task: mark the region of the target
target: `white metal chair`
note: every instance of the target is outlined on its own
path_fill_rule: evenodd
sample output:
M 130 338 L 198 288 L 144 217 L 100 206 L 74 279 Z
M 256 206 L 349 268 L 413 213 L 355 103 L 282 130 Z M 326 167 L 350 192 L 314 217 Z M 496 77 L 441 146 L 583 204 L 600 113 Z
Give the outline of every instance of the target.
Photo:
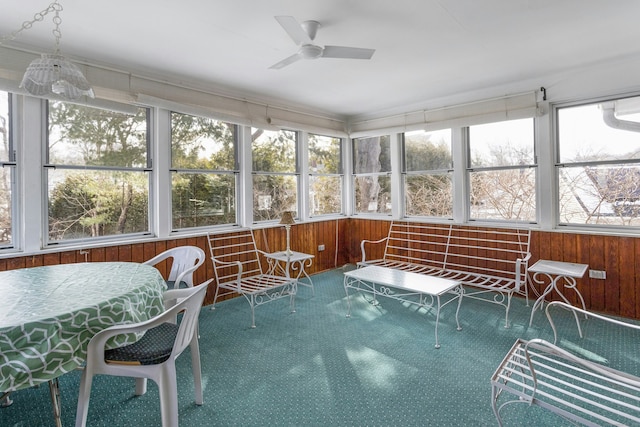
M 295 296 L 297 289 L 297 279 L 279 276 L 263 272 L 259 256 L 264 256 L 265 252 L 258 250 L 255 241 L 252 230 L 244 229 L 236 232 L 217 234 L 208 234 L 209 247 L 217 286 L 212 306 L 213 310 L 219 296 L 230 294 L 239 294 L 245 297 L 251 308 L 251 327 L 255 329 L 255 307 L 282 298 L 289 297 L 291 313 L 295 312 Z
M 195 387 L 195 403 L 201 406 L 203 402 L 200 357 L 197 333 L 197 321 L 210 279 L 198 286 L 184 289 L 169 290 L 164 293 L 165 311 L 154 318 L 136 324 L 116 325 L 101 331 L 92 338 L 88 346 L 86 364 L 81 380 L 76 418 L 76 427 L 84 427 L 87 421 L 88 409 L 93 376 L 99 374 L 132 377 L 136 378 L 136 395 L 145 394 L 147 378 L 154 380 L 159 387 L 162 427 L 178 427 L 177 385 L 175 359 L 183 352 L 186 347 L 190 346 Z M 135 343 L 115 349 L 105 349 L 107 342 L 111 337 L 121 334 L 145 332 L 143 336 Z M 183 313 L 178 323 L 179 313 Z
M 178 289 L 183 282 L 188 287 L 193 287 L 193 272 L 203 264 L 205 260 L 205 254 L 203 250 L 195 246 L 181 246 L 169 249 L 159 254 L 145 262 L 143 264 L 154 266 L 167 259 L 172 258 L 171 270 L 167 278 L 167 284 L 170 289 Z

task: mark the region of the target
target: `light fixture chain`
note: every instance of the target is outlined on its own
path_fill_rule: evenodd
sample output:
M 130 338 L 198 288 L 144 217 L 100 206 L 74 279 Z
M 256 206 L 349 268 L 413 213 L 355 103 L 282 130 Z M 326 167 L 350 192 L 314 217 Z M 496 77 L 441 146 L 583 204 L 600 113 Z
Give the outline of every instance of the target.
M 58 22 L 54 17 L 54 22 L 57 26 L 54 30 L 54 35 L 56 38 L 56 51 L 61 34 L 58 28 L 61 22 L 61 18 L 59 18 L 59 12 L 63 10 L 62 6 L 56 0 L 47 7 L 47 8 L 39 12 L 35 13 L 33 19 L 29 21 L 24 21 L 20 29 L 14 31 L 7 35 L 0 36 L 0 44 L 6 41 L 12 41 L 21 33 L 25 30 L 31 29 L 34 23 L 38 22 L 42 22 L 47 15 L 52 12 L 55 12 L 58 19 Z

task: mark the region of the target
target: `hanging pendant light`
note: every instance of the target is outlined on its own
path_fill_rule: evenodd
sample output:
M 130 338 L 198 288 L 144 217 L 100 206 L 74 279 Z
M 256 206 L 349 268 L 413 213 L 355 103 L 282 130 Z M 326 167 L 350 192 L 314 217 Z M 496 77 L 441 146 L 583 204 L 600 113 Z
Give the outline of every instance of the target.
M 34 60 L 28 66 L 19 87 L 24 89 L 30 94 L 42 97 L 54 94 L 66 99 L 74 100 L 83 96 L 94 97 L 94 93 L 89 83 L 79 68 L 62 55 L 59 50 L 59 44 L 61 36 L 60 26 L 62 21 L 59 13 L 63 10 L 59 2 L 55 0 L 47 9 L 35 14 L 33 20 L 24 22 L 21 29 L 12 33 L 9 39 L 13 39 L 22 31 L 30 28 L 36 21 L 42 21 L 47 14 L 54 12 L 53 22 L 55 26 L 53 32 L 55 39 L 55 48 L 53 54 L 42 54 L 40 58 Z

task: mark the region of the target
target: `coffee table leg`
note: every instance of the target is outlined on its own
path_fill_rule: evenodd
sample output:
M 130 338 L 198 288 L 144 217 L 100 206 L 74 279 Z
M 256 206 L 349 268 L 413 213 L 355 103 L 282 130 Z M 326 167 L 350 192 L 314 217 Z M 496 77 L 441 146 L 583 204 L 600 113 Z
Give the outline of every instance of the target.
M 440 297 L 438 294 L 437 299 L 437 310 L 436 314 L 435 333 L 435 348 L 439 350 L 440 346 L 438 338 L 438 328 L 440 311 L 441 305 L 440 301 Z
M 459 331 L 463 329 L 460 325 L 459 320 L 459 312 L 461 304 L 464 291 L 464 290 L 460 284 L 458 287 L 458 302 L 456 312 L 456 316 L 457 330 Z
M 344 286 L 347 299 L 348 308 L 346 316 L 348 318 L 352 317 L 351 316 L 351 310 L 350 299 L 348 289 L 349 285 L 348 284 L 349 279 L 345 275 L 344 280 Z

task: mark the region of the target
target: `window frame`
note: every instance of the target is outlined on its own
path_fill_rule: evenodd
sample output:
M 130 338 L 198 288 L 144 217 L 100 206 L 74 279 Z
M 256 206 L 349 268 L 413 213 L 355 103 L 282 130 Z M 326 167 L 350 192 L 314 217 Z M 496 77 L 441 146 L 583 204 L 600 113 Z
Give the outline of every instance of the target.
M 278 177 L 292 177 L 295 181 L 296 200 L 295 205 L 296 211 L 292 213 L 295 219 L 300 219 L 302 214 L 301 179 L 301 151 L 300 146 L 302 138 L 302 131 L 290 129 L 282 129 L 272 130 L 261 127 L 253 126 L 248 129 L 249 139 L 249 157 L 251 160 L 251 164 L 246 166 L 251 170 L 251 181 L 246 185 L 250 188 L 251 200 L 251 205 L 246 208 L 251 212 L 252 224 L 266 224 L 281 220 L 281 214 L 275 218 L 263 219 L 257 219 L 254 213 L 256 211 L 255 200 L 255 181 L 256 177 L 267 177 L 271 176 Z M 288 132 L 292 133 L 295 140 L 294 147 L 294 166 L 292 171 L 272 171 L 258 170 L 254 169 L 254 142 L 252 138 L 254 131 L 260 130 L 279 133 L 284 132 Z
M 6 124 L 8 129 L 7 136 L 7 160 L 0 160 L 0 167 L 4 170 L 9 167 L 9 177 L 10 205 L 7 210 L 11 214 L 10 223 L 11 229 L 9 233 L 11 237 L 8 243 L 0 243 L 0 251 L 14 251 L 17 247 L 16 243 L 19 238 L 20 229 L 17 218 L 19 218 L 18 207 L 16 200 L 18 193 L 17 176 L 18 178 L 18 151 L 16 134 L 17 116 L 15 106 L 15 95 L 10 91 L 1 91 L 7 96 L 7 103 L 6 107 L 7 111 Z
M 640 225 L 609 224 L 562 222 L 561 184 L 561 170 L 576 167 L 603 166 L 626 166 L 635 165 L 640 169 L 640 155 L 634 158 L 621 159 L 569 161 L 561 159 L 560 120 L 560 110 L 601 104 L 621 100 L 640 97 L 640 92 L 629 93 L 613 95 L 552 104 L 551 109 L 551 123 L 553 130 L 553 155 L 554 209 L 554 220 L 553 227 L 557 229 L 597 232 L 611 232 L 637 235 L 640 231 Z
M 393 133 L 385 133 L 377 135 L 372 135 L 354 138 L 351 138 L 352 165 L 351 190 L 352 192 L 351 197 L 353 209 L 352 210 L 352 215 L 357 216 L 386 217 L 393 216 L 393 204 L 394 196 L 393 177 L 396 173 L 394 170 L 394 165 L 391 159 L 393 150 L 392 141 Z M 358 211 L 357 186 L 358 178 L 368 178 L 366 177 L 384 178 L 389 180 L 389 203 L 392 204 L 391 209 L 381 212 L 375 211 Z M 388 152 L 389 158 L 389 170 L 383 170 L 381 165 L 380 172 L 358 172 L 357 163 L 358 162 L 356 145 L 357 141 L 372 138 L 387 138 L 389 146 Z
M 485 223 L 524 224 L 531 225 L 539 223 L 539 206 L 540 202 L 539 189 L 539 178 L 538 174 L 539 168 L 537 151 L 538 141 L 538 136 L 536 130 L 536 117 L 519 117 L 519 118 L 481 123 L 465 127 L 464 137 L 465 145 L 465 153 L 466 161 L 464 170 L 466 182 L 465 188 L 466 218 L 466 222 Z M 533 201 L 535 205 L 533 209 L 534 219 L 518 219 L 498 218 L 476 217 L 472 217 L 472 174 L 476 173 L 518 171 L 522 171 L 533 170 L 534 176 L 533 191 L 534 189 Z M 532 150 L 532 163 L 526 164 L 513 164 L 492 166 L 484 165 L 472 165 L 472 127 L 477 126 L 488 125 L 512 122 L 518 120 L 531 120 L 531 128 L 533 145 Z
M 448 168 L 440 169 L 408 170 L 407 159 L 406 136 L 407 132 L 401 133 L 401 151 L 400 155 L 401 167 L 400 173 L 402 178 L 401 183 L 403 190 L 401 193 L 402 213 L 403 217 L 409 219 L 426 219 L 440 221 L 452 221 L 454 216 L 455 190 L 454 158 L 453 135 L 454 130 L 451 128 L 436 130 L 432 131 L 422 130 L 423 133 L 427 134 L 449 130 L 449 153 L 451 157 L 451 161 Z M 421 215 L 410 215 L 407 211 L 407 197 L 408 191 L 407 178 L 411 176 L 423 176 L 430 175 L 437 176 L 448 175 L 451 182 L 451 211 L 449 216 Z
M 345 138 L 338 137 L 314 132 L 309 132 L 306 139 L 307 149 L 306 167 L 308 172 L 307 176 L 308 180 L 309 189 L 308 193 L 309 197 L 309 205 L 307 215 L 310 218 L 315 218 L 320 219 L 335 216 L 343 216 L 345 213 L 345 181 L 344 160 Z M 313 208 L 312 206 L 313 200 L 311 200 L 311 185 L 315 177 L 335 177 L 339 178 L 340 184 L 340 208 L 339 212 L 325 213 L 316 214 L 312 213 Z M 334 173 L 324 173 L 312 172 L 310 162 L 310 146 L 309 142 L 312 135 L 321 138 L 328 138 L 339 141 L 338 166 L 338 172 Z
M 240 125 L 204 115 L 191 114 L 178 111 L 169 111 L 169 172 L 171 177 L 170 182 L 170 196 L 169 217 L 171 232 L 176 233 L 201 230 L 211 228 L 221 228 L 238 226 L 240 215 L 239 210 L 238 197 L 240 186 L 239 182 L 240 172 L 239 152 L 240 138 Z M 173 180 L 174 174 L 180 174 L 180 173 L 222 176 L 234 176 L 234 191 L 235 221 L 228 223 L 187 227 L 176 227 L 174 223 L 173 212 Z M 211 120 L 226 124 L 232 128 L 234 142 L 233 151 L 233 169 L 213 169 L 179 168 L 173 167 L 173 114 L 187 115 L 194 117 L 198 117 Z
M 86 104 L 80 104 L 69 101 L 63 101 L 55 99 L 44 99 L 43 104 L 43 151 L 42 180 L 43 184 L 41 197 L 43 201 L 42 205 L 43 213 L 42 217 L 43 227 L 42 235 L 43 247 L 74 245 L 83 245 L 88 243 L 103 242 L 140 238 L 153 235 L 154 226 L 153 179 L 154 172 L 153 165 L 153 153 L 152 142 L 154 137 L 152 133 L 153 125 L 153 115 L 150 107 L 136 106 L 136 108 L 144 110 L 146 119 L 145 128 L 146 139 L 145 143 L 146 159 L 144 166 L 129 167 L 121 166 L 58 164 L 50 162 L 50 102 L 60 102 L 100 110 L 118 112 L 112 109 Z M 126 172 L 146 174 L 147 190 L 147 230 L 120 234 L 112 234 L 93 237 L 84 237 L 52 240 L 50 236 L 49 207 L 49 170 L 105 172 Z

